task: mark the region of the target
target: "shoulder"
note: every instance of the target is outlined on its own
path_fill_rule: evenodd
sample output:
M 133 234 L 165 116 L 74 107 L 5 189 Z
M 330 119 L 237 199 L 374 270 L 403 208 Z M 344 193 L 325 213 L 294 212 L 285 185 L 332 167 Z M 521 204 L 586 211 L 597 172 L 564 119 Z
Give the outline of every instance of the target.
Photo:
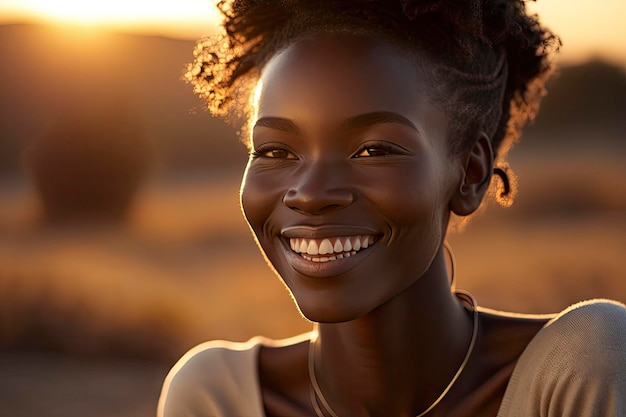
M 567 354 L 567 356 L 584 354 L 591 355 L 602 354 L 604 359 L 608 361 L 612 359 L 623 359 L 626 351 L 626 306 L 615 301 L 607 300 L 589 300 L 571 306 L 560 313 L 551 320 L 547 324 L 537 335 L 529 347 L 529 349 L 549 350 L 545 354 L 551 351 L 560 355 Z M 597 358 L 599 362 L 602 358 Z
M 165 380 L 159 401 L 158 412 L 159 417 L 239 415 L 258 415 L 260 404 L 260 392 L 257 381 L 257 356 L 263 339 L 255 338 L 245 343 L 218 341 L 207 342 L 197 346 L 186 353 L 171 370 Z
M 608 300 L 591 300 L 576 304 L 559 313 L 540 330 L 528 345 L 516 365 L 503 402 L 503 410 L 516 409 L 518 413 L 503 413 L 498 416 L 536 415 L 583 416 L 620 414 L 601 414 L 605 412 L 614 412 L 618 409 L 626 413 L 626 347 L 626 307 L 620 303 Z M 547 414 L 548 407 L 553 413 L 558 410 L 559 414 Z
M 289 339 L 275 340 L 259 337 L 253 338 L 246 342 L 212 341 L 201 344 L 188 351 L 174 366 L 165 379 L 159 400 L 157 416 L 162 417 L 245 416 L 264 416 L 263 403 L 259 381 L 259 357 L 261 349 L 267 347 L 283 347 L 309 339 L 311 335 L 307 333 Z
M 606 299 L 594 299 L 581 302 L 573 305 L 562 311 L 551 320 L 546 327 L 550 327 L 556 323 L 566 324 L 572 328 L 585 327 L 591 325 L 596 326 L 601 324 L 605 324 L 611 328 L 616 325 L 617 329 L 621 329 L 626 319 L 626 306 L 619 302 Z

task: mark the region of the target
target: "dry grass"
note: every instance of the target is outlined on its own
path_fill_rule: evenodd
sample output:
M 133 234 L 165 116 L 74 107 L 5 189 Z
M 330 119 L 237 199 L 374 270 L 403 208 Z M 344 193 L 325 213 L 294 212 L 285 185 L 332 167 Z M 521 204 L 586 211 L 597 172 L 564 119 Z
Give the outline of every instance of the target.
M 46 230 L 34 228 L 37 211 L 32 195 L 24 191 L 11 194 L 0 212 L 2 236 L 0 240 L 0 346 L 7 348 L 37 347 L 94 355 L 124 355 L 172 359 L 193 344 L 211 338 L 245 339 L 259 333 L 276 338 L 308 329 L 310 324 L 300 318 L 285 289 L 265 265 L 238 210 L 237 177 L 213 181 L 202 180 L 151 184 L 139 197 L 127 228 L 105 228 Z M 626 267 L 619 256 L 626 251 L 626 193 L 614 193 L 621 186 L 623 169 L 619 164 L 593 164 L 568 161 L 546 167 L 535 161 L 517 167 L 523 180 L 517 206 L 509 210 L 491 206 L 462 233 L 450 236 L 458 260 L 458 285 L 475 292 L 483 306 L 526 312 L 554 312 L 580 299 L 604 296 L 626 302 Z M 574 194 L 584 205 L 569 203 L 566 197 Z M 552 170 L 559 175 L 545 175 Z
M 265 265 L 253 242 L 237 208 L 237 187 L 229 182 L 228 192 L 219 185 L 200 183 L 193 186 L 148 188 L 138 201 L 135 213 L 126 228 L 97 227 L 68 229 L 41 229 L 34 227 L 37 211 L 31 195 L 25 194 L 13 201 L 15 207 L 30 208 L 30 219 L 22 211 L 7 207 L 3 218 L 13 220 L 4 225 L 0 248 L 0 348 L 41 348 L 81 354 L 127 356 L 172 360 L 194 344 L 210 338 L 226 338 L 243 340 L 259 332 L 278 338 L 310 327 L 298 315 L 285 290 Z M 22 220 L 16 221 L 10 214 L 18 212 Z
M 142 192 L 127 226 L 62 229 L 45 229 L 38 226 L 36 200 L 27 187 L 0 187 L 0 353 L 0 360 L 13 361 L 8 351 L 51 350 L 86 357 L 119 356 L 158 360 L 167 365 L 195 343 L 216 338 L 243 340 L 257 334 L 280 338 L 310 329 L 310 325 L 300 317 L 286 291 L 267 267 L 254 244 L 237 206 L 238 179 L 233 176 L 218 181 L 205 179 L 180 182 L 156 182 Z M 482 306 L 524 312 L 553 312 L 583 298 L 606 297 L 626 302 L 626 265 L 621 258 L 626 249 L 626 193 L 614 191 L 623 189 L 624 163 L 565 161 L 541 165 L 538 161 L 518 163 L 518 171 L 523 180 L 517 206 L 506 210 L 491 205 L 461 233 L 449 236 L 458 261 L 458 286 L 473 291 Z M 65 394 L 32 412 L 39 416 L 80 415 L 98 403 L 108 403 L 113 392 L 106 389 L 97 395 L 74 396 L 76 384 L 87 387 L 102 378 L 135 380 L 135 386 L 146 390 L 127 411 L 114 413 L 129 417 L 152 415 L 164 366 L 136 372 L 130 367 L 103 369 L 101 359 L 83 365 L 82 371 L 59 367 L 51 360 L 34 370 L 31 362 L 40 356 L 27 356 L 11 370 L 27 380 L 40 379 L 41 390 L 58 385 L 59 378 L 68 377 Z M 28 382 L 14 387 L 12 416 L 32 409 Z M 47 380 L 39 374 L 45 369 L 52 369 Z
M 469 288 L 478 296 L 479 302 L 490 307 L 521 312 L 554 312 L 582 299 L 597 298 L 610 298 L 626 302 L 626 265 L 621 258 L 626 249 L 626 184 L 623 179 L 626 172 L 623 150 L 616 149 L 611 151 L 595 151 L 564 154 L 562 150 L 529 154 L 513 157 L 513 165 L 520 178 L 519 194 L 513 207 L 505 210 L 493 204 L 471 222 L 462 233 L 453 233 L 450 237 L 459 264 L 460 286 Z
M 14 352 L 0 354 L 0 367 L 2 374 L 0 381 L 0 415 L 16 417 L 154 417 L 156 413 L 156 403 L 162 381 L 167 371 L 167 366 L 139 361 L 102 358 L 97 360 L 50 353 L 36 353 Z

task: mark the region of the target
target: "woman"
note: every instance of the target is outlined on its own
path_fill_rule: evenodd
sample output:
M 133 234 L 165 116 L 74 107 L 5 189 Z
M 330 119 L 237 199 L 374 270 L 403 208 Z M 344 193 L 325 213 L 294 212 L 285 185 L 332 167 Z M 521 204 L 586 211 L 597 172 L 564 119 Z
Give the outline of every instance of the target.
M 499 196 L 506 201 L 510 194 L 507 170 L 498 166 L 525 121 L 536 109 L 549 68 L 548 51 L 559 41 L 525 13 L 524 4 L 518 0 L 366 1 L 258 0 L 219 4 L 224 14 L 225 42 L 199 45 L 189 76 L 216 114 L 247 114 L 251 154 L 240 192 L 244 214 L 266 258 L 289 289 L 301 313 L 316 325 L 313 333 L 278 342 L 256 337 L 247 343 L 210 342 L 193 349 L 174 367 L 166 381 L 158 409 L 160 416 L 606 416 L 626 415 L 626 309 L 616 302 L 598 301 L 577 305 L 555 317 L 512 315 L 477 307 L 472 295 L 451 291 L 444 241 L 451 214 L 462 217 L 477 211 L 495 172 L 504 185 Z

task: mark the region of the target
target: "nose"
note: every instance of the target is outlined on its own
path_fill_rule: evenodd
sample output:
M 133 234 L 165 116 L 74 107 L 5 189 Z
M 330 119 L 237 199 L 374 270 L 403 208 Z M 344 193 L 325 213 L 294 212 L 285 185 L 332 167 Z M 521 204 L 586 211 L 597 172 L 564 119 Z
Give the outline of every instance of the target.
M 349 206 L 354 200 L 354 195 L 352 190 L 346 184 L 345 177 L 341 172 L 340 168 L 321 163 L 312 163 L 299 174 L 295 176 L 296 182 L 294 186 L 288 189 L 283 198 L 283 203 L 291 209 L 303 213 L 313 215 L 321 214 L 340 209 Z

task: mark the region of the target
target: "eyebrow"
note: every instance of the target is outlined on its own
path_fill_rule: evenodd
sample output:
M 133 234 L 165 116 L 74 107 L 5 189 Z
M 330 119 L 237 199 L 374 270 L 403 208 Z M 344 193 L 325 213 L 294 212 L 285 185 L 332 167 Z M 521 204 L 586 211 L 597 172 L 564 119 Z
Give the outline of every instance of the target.
M 293 121 L 285 118 L 273 117 L 264 117 L 257 120 L 254 127 L 265 127 L 284 132 L 298 135 L 300 134 L 300 130 Z
M 372 112 L 354 116 L 347 119 L 343 125 L 346 130 L 356 130 L 369 127 L 373 125 L 389 123 L 398 123 L 409 127 L 417 131 L 420 131 L 415 124 L 405 117 L 395 112 L 383 111 Z
M 383 111 L 377 111 L 358 115 L 348 118 L 343 124 L 344 130 L 360 130 L 377 124 L 394 123 L 398 123 L 409 127 L 419 132 L 415 124 L 405 117 L 395 112 Z M 254 127 L 265 127 L 284 132 L 299 135 L 301 132 L 295 123 L 289 119 L 277 117 L 263 117 L 256 121 Z

